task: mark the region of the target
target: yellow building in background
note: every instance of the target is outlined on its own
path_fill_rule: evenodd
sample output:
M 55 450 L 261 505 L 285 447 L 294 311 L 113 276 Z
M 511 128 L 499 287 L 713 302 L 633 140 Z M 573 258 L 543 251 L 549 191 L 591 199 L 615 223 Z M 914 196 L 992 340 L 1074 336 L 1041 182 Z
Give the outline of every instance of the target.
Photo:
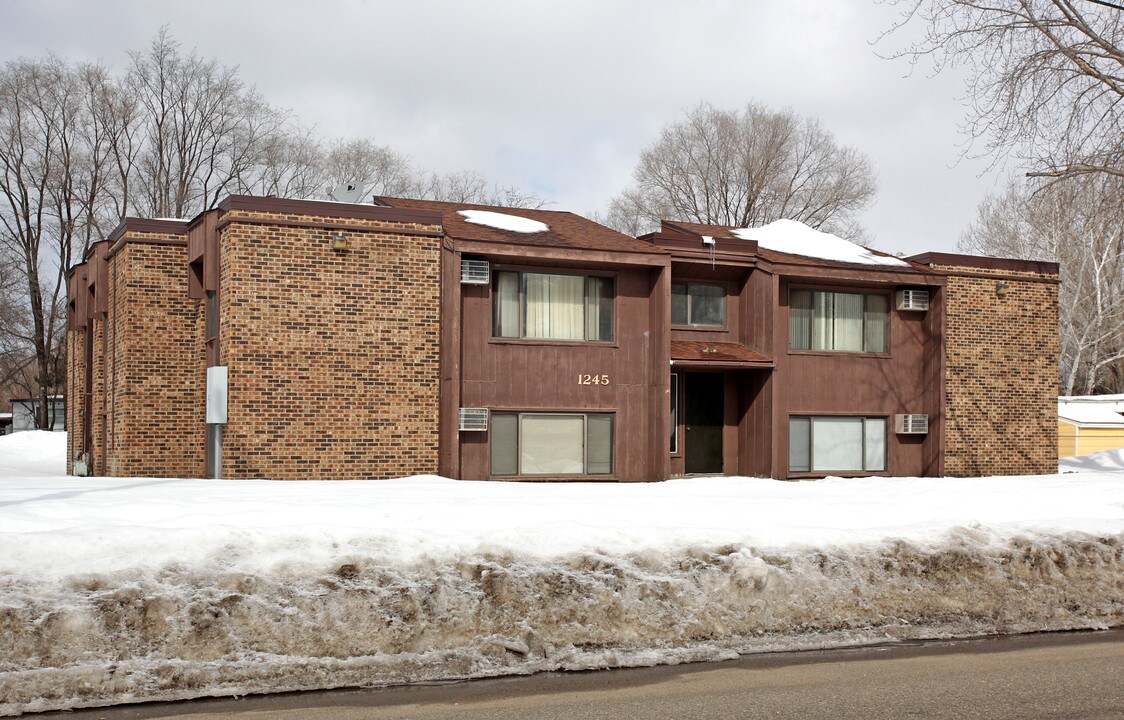
M 1058 401 L 1058 429 L 1059 459 L 1109 450 L 1124 448 L 1124 395 L 1111 395 L 1079 396 L 1059 396 Z

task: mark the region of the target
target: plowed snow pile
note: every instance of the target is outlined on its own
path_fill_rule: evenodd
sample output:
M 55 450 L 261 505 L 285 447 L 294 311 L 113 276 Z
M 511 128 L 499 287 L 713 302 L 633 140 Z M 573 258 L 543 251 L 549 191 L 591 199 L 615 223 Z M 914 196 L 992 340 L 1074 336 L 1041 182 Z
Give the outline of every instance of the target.
M 723 658 L 737 653 L 877 642 L 885 640 L 1124 625 L 1124 474 L 1090 472 L 1054 476 L 969 479 L 874 478 L 791 483 L 745 478 L 693 479 L 641 485 L 472 483 L 428 477 L 348 483 L 75 478 L 62 475 L 63 435 L 25 432 L 0 439 L 0 714 L 146 700 L 391 683 Z

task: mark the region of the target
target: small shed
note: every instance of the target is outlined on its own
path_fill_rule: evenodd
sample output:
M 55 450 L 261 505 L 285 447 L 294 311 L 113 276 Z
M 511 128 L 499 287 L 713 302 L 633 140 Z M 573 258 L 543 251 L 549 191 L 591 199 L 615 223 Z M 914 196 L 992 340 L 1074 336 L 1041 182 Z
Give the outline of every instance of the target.
M 22 397 L 24 398 L 11 398 L 11 432 L 16 432 L 37 429 L 36 420 L 39 407 L 39 398 Z M 65 431 L 65 401 L 62 395 L 48 396 L 48 427 L 43 429 L 57 431 Z
M 1059 458 L 1070 457 L 1108 450 L 1124 448 L 1124 394 L 1080 396 L 1059 396 L 1058 401 L 1058 430 Z

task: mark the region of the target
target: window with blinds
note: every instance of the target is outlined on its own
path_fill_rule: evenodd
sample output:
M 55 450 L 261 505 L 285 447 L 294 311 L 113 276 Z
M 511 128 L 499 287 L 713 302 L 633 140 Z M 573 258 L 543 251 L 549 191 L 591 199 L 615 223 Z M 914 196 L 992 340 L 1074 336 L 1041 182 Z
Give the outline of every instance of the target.
M 883 417 L 791 417 L 789 441 L 789 472 L 880 472 L 886 470 L 887 443 L 887 419 Z
M 613 473 L 614 416 L 610 414 L 511 412 L 492 412 L 491 417 L 491 475 L 607 475 Z
M 610 342 L 614 339 L 614 309 L 615 295 L 614 278 L 608 277 L 500 271 L 495 273 L 493 300 L 493 337 Z
M 790 294 L 789 319 L 790 331 L 790 350 L 825 350 L 830 351 L 884 353 L 888 351 L 889 300 L 888 295 L 808 290 L 792 290 Z

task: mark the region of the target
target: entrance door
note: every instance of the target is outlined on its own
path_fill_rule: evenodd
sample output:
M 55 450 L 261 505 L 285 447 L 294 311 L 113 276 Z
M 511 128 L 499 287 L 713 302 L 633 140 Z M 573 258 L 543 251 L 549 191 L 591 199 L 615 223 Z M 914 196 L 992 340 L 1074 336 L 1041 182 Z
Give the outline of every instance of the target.
M 689 474 L 721 474 L 723 470 L 723 432 L 724 420 L 725 378 L 723 373 L 686 373 L 684 377 L 685 433 L 685 472 Z

